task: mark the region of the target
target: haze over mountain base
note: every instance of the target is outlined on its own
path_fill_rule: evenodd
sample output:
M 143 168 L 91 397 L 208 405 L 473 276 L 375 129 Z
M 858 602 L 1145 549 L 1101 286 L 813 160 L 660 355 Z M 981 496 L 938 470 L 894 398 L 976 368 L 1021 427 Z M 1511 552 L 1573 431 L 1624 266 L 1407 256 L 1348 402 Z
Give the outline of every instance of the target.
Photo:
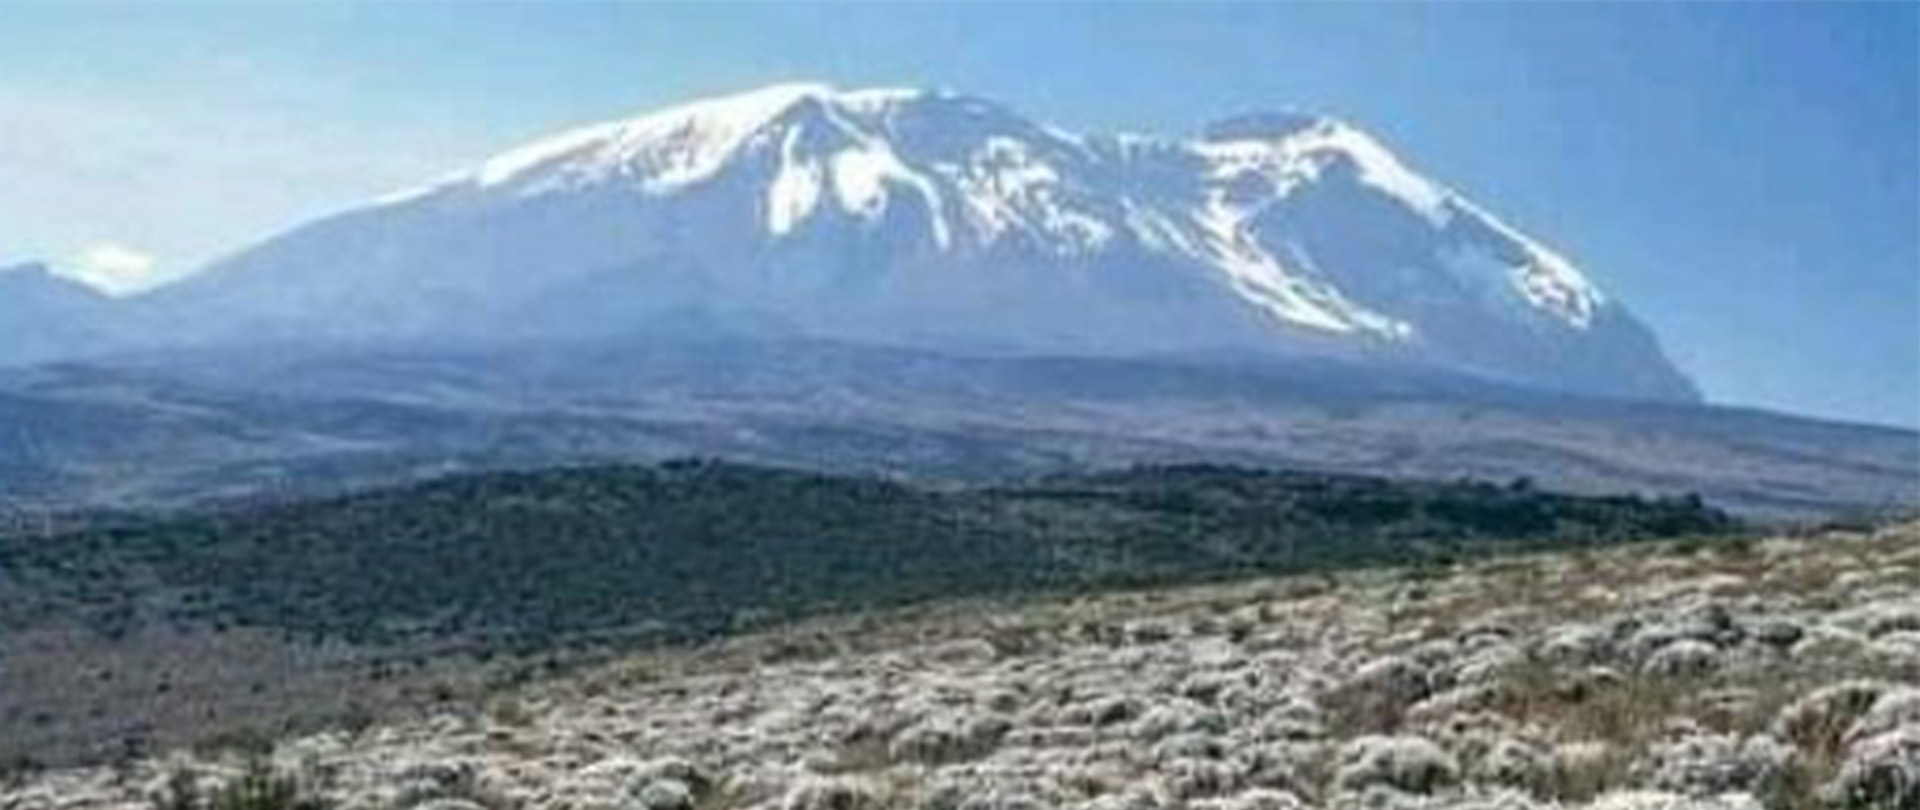
M 1516 479 L 1585 493 L 1697 494 L 1750 516 L 1803 518 L 1874 513 L 1913 504 L 1920 480 L 1920 442 L 1911 432 L 1807 420 L 1751 411 L 1572 397 L 1489 385 L 1477 379 L 1365 365 L 1216 356 L 1157 359 L 974 357 L 816 342 L 666 341 L 644 337 L 621 341 L 458 349 L 292 351 L 174 355 L 110 366 L 64 365 L 0 373 L 0 504 L 27 514 L 83 507 L 141 508 L 240 498 L 282 498 L 471 470 L 704 455 L 832 470 L 880 472 L 927 480 L 989 480 L 1154 461 L 1213 461 L 1414 477 Z

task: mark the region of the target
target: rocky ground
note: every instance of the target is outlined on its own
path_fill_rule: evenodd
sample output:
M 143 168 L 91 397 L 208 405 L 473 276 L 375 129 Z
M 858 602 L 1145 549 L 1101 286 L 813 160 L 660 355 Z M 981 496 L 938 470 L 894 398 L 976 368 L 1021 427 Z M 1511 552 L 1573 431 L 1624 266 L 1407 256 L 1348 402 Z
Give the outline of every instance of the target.
M 1273 579 L 1009 606 L 947 605 L 894 615 L 813 623 L 690 651 L 649 655 L 498 696 L 485 707 L 280 742 L 265 761 L 231 753 L 173 753 L 111 766 L 17 774 L 0 791 L 2 809 L 193 807 L 186 793 L 236 795 L 236 780 L 279 773 L 277 804 L 225 805 L 383 810 L 870 810 L 1433 808 L 1492 810 L 1540 808 L 1920 808 L 1920 524 L 1875 531 L 1512 558 L 1460 566 Z

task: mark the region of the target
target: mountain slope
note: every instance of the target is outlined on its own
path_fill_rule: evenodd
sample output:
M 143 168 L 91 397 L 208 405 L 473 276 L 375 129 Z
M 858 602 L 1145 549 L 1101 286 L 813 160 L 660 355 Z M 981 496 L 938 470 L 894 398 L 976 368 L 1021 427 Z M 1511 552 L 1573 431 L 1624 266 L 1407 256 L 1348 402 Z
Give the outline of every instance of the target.
M 112 300 L 83 283 L 59 276 L 44 264 L 31 263 L 10 267 L 0 267 L 0 338 L 0 365 L 27 363 L 59 357 L 79 346 L 95 344 L 105 339 L 113 327 Z
M 0 374 L 0 510 L 49 504 L 137 506 L 333 489 L 463 470 L 699 455 L 935 480 L 967 480 L 1151 462 L 1200 460 L 1412 477 L 1531 478 L 1542 485 L 1586 493 L 1699 493 L 1714 504 L 1754 515 L 1809 518 L 1913 504 L 1920 487 L 1920 442 L 1911 431 L 1814 421 L 1761 412 L 1544 395 L 1448 375 L 1418 375 L 1327 361 L 1252 362 L 1243 359 L 983 358 L 800 340 L 683 342 L 645 334 L 621 340 L 498 347 L 291 351 L 284 347 L 164 356 L 144 365 L 46 367 Z
M 1443 186 L 1419 176 L 1372 137 L 1338 120 L 1264 114 L 1225 120 L 1194 139 L 1077 135 L 1033 122 L 991 101 L 936 92 L 784 85 L 580 129 L 514 150 L 436 184 L 294 230 L 149 297 L 150 310 L 195 341 L 435 338 L 619 334 L 677 313 L 774 332 L 940 349 L 1126 354 L 1230 348 L 1423 364 L 1556 389 L 1650 399 L 1697 400 L 1692 384 L 1666 360 L 1650 332 L 1566 260 Z

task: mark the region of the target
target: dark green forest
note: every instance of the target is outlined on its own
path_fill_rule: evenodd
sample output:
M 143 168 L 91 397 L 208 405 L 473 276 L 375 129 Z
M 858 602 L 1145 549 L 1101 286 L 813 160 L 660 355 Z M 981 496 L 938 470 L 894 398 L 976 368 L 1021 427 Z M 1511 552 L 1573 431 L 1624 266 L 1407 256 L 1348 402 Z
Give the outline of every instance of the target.
M 683 461 L 654 466 L 617 466 L 474 475 L 323 499 L 148 518 L 121 517 L 62 535 L 0 538 L 0 626 L 24 626 L 53 617 L 80 617 L 95 631 L 112 637 L 145 622 L 272 629 L 293 638 L 379 644 L 438 642 L 488 650 L 526 651 L 581 639 L 617 637 L 658 642 L 687 641 L 806 615 L 887 607 L 936 598 L 1021 595 L 1381 564 L 1444 563 L 1474 556 L 1732 531 L 1736 522 L 1695 498 L 1579 497 L 1540 491 L 1527 483 L 1427 482 L 1212 466 L 1147 467 L 980 487 L 950 488 L 705 461 Z

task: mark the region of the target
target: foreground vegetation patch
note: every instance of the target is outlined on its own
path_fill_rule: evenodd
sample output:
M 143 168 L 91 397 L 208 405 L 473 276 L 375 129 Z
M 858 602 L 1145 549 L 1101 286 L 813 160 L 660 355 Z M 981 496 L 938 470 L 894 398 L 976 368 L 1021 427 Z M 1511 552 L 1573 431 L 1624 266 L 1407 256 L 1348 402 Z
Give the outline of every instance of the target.
M 567 640 L 613 635 L 684 642 L 805 614 L 879 608 L 933 598 L 1065 591 L 1358 565 L 1441 561 L 1496 552 L 1588 546 L 1638 539 L 1730 531 L 1734 521 L 1693 498 L 1577 497 L 1538 491 L 1525 483 L 1423 482 L 1204 466 L 1156 467 L 981 488 L 939 490 L 886 481 L 705 462 L 682 462 L 653 467 L 602 467 L 468 476 L 329 499 L 119 523 L 55 537 L 0 540 L 0 621 L 19 628 L 50 617 L 79 618 L 109 638 L 151 622 L 272 630 L 301 640 L 341 639 L 358 644 L 457 643 L 474 649 L 527 651 Z

